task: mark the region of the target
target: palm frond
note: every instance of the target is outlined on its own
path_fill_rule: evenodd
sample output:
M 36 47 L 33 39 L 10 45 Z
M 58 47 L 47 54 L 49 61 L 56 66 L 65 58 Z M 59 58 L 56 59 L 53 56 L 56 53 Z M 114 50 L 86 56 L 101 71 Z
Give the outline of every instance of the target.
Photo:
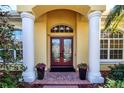
M 116 5 L 110 12 L 107 17 L 104 24 L 105 24 L 104 30 L 111 29 L 109 28 L 113 29 L 116 29 L 118 25 L 123 18 L 124 16 L 124 11 L 123 13 L 124 7 L 124 5 Z
M 115 19 L 113 23 L 114 24 L 110 24 L 112 25 L 111 28 L 113 28 L 113 31 L 117 31 L 116 30 L 120 22 L 123 18 L 124 17 L 124 13 L 121 13 L 120 17 L 119 15 L 118 18 Z

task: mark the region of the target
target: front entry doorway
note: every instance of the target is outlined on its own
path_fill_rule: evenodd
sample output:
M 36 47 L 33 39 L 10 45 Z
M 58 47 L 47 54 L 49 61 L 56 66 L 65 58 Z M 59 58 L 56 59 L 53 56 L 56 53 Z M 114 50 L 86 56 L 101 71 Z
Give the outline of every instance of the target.
M 73 37 L 51 37 L 51 68 L 66 68 L 73 67 Z

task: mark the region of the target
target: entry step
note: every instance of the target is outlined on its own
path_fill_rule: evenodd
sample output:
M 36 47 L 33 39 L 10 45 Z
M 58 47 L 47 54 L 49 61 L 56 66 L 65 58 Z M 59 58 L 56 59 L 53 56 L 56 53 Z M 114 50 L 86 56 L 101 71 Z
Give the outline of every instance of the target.
M 78 85 L 44 85 L 43 88 L 78 88 Z

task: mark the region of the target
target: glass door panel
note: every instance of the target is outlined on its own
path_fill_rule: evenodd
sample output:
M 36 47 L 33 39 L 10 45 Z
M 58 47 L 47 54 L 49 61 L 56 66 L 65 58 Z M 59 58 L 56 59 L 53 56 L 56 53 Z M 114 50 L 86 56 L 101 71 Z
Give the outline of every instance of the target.
M 64 62 L 68 62 L 72 61 L 72 39 L 64 39 Z
M 51 54 L 52 58 L 52 62 L 60 62 L 60 39 L 52 39 L 52 56 Z

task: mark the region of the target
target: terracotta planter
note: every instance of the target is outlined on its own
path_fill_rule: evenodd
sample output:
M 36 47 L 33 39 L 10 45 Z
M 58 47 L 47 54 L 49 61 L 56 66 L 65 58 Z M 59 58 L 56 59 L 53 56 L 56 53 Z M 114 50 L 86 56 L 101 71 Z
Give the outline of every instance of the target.
M 86 75 L 87 69 L 79 68 L 79 78 L 82 80 L 86 80 Z

